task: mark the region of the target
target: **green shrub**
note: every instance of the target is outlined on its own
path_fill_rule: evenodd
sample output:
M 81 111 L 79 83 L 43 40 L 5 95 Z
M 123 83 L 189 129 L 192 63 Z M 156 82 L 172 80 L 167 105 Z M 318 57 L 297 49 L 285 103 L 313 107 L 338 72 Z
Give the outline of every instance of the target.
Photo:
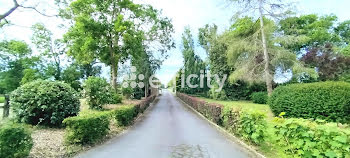
M 90 109 L 95 109 L 99 110 L 103 108 L 101 107 L 106 104 L 116 104 L 121 102 L 121 96 L 119 96 L 106 80 L 102 78 L 96 77 L 90 77 L 85 81 L 84 85 L 84 89 L 87 97 L 87 101 Z
M 307 157 L 313 157 L 346 158 L 350 157 L 350 133 L 349 129 L 342 129 L 334 123 L 322 124 L 317 124 L 316 122 L 303 119 L 283 119 L 279 118 L 274 121 L 276 122 L 275 129 L 277 137 L 276 140 L 279 140 L 277 145 L 281 147 L 287 155 L 291 155 L 294 157 L 298 157 L 302 158 Z
M 26 157 L 28 156 L 33 145 L 33 142 L 31 137 L 31 133 L 24 127 L 20 125 L 16 124 L 7 124 L 5 125 L 0 127 L 0 157 L 3 158 L 21 158 Z
M 230 132 L 241 137 L 246 140 L 258 145 L 262 144 L 266 139 L 267 137 L 267 126 L 266 115 L 263 113 L 259 111 L 242 111 L 241 109 L 237 109 L 230 107 L 225 107 L 223 111 L 222 117 L 223 119 L 223 127 Z
M 267 127 L 266 116 L 264 113 L 257 111 L 250 112 L 248 111 L 244 111 L 240 114 L 240 118 L 238 127 L 238 131 L 239 135 L 243 137 L 243 138 L 256 144 L 260 144 L 264 142 L 267 136 Z
M 126 126 L 131 124 L 133 120 L 136 115 L 136 111 L 134 106 L 121 106 L 123 107 L 119 107 L 113 111 L 113 114 L 115 118 L 118 122 L 121 125 Z
M 5 101 L 5 97 L 1 96 L 0 97 L 0 103 L 4 103 Z
M 56 82 L 39 80 L 37 81 L 31 82 L 24 85 L 12 92 L 11 96 L 10 103 L 14 110 L 19 121 L 35 125 L 39 124 L 43 125 L 54 126 L 60 126 L 65 118 L 72 116 L 76 116 L 79 111 L 80 106 L 80 102 L 76 91 L 69 86 L 69 85 L 62 82 Z
M 106 136 L 109 130 L 110 118 L 110 112 L 97 112 L 95 113 L 91 113 L 87 115 L 72 117 L 66 119 L 62 122 L 66 125 L 65 138 L 66 143 L 73 144 L 92 144 L 99 140 L 105 136 Z
M 319 83 L 295 84 L 291 85 L 283 86 L 276 88 L 270 97 L 269 102 L 271 109 L 275 115 L 285 112 L 287 117 L 306 118 L 319 119 L 328 121 L 345 122 L 349 122 L 350 118 L 350 84 L 345 82 L 317 82 Z
M 254 103 L 261 104 L 266 104 L 268 99 L 268 94 L 265 92 L 254 92 L 253 94 L 252 92 L 251 99 Z

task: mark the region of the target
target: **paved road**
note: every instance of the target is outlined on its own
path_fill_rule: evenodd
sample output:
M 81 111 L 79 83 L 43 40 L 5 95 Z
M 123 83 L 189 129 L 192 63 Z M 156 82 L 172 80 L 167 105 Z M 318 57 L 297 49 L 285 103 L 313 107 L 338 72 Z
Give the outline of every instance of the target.
M 248 157 L 248 154 L 244 153 L 242 148 L 230 141 L 206 121 L 199 117 L 181 103 L 178 99 L 168 92 L 165 91 L 156 103 L 149 113 L 145 114 L 143 119 L 135 124 L 129 131 L 105 144 L 77 156 L 80 158 L 210 158 L 244 158 Z

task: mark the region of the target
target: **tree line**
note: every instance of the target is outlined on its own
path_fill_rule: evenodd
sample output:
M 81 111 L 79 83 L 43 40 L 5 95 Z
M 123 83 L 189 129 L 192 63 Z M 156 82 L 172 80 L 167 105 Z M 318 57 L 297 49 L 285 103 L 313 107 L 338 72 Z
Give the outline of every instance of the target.
M 69 1 L 59 0 L 55 1 L 59 9 L 57 16 L 69 23 L 68 30 L 60 39 L 56 39 L 53 35 L 52 31 L 47 28 L 41 23 L 34 24 L 31 28 L 33 32 L 32 42 L 36 49 L 31 48 L 28 43 L 20 40 L 6 40 L 0 41 L 1 62 L 0 79 L 0 94 L 5 93 L 9 93 L 21 85 L 39 79 L 61 81 L 68 83 L 74 88 L 78 90 L 81 88 L 81 80 L 87 79 L 90 76 L 99 76 L 101 73 L 101 63 L 111 68 L 110 72 L 111 84 L 115 90 L 121 89 L 117 82 L 120 67 L 118 66 L 128 61 L 140 71 L 145 74 L 145 79 L 154 74 L 156 70 L 160 68 L 161 62 L 167 58 L 167 51 L 175 47 L 172 36 L 174 30 L 170 19 L 161 15 L 161 11 L 156 9 L 149 5 L 137 4 L 130 0 L 95 0 L 91 1 L 79 0 Z M 1 16 L 2 27 L 10 27 L 9 15 L 19 7 L 24 6 L 14 1 L 15 7 L 8 11 L 5 15 Z M 141 90 L 145 96 L 149 90 Z M 38 8 L 32 8 L 38 11 Z
M 249 99 L 251 92 L 266 91 L 270 94 L 274 88 L 280 84 L 297 83 L 304 83 L 333 80 L 334 81 L 349 81 L 350 67 L 349 38 L 350 40 L 350 20 L 343 21 L 339 21 L 337 16 L 333 14 L 320 16 L 316 14 L 312 14 L 296 16 L 287 9 L 288 4 L 281 1 L 258 1 L 233 0 L 231 2 L 240 6 L 246 10 L 252 11 L 247 14 L 243 14 L 239 12 L 234 16 L 232 25 L 227 29 L 219 33 L 217 24 L 208 24 L 199 29 L 198 38 L 198 43 L 205 51 L 208 57 L 206 61 L 202 61 L 202 59 L 196 59 L 196 53 L 193 52 L 194 48 L 187 46 L 188 38 L 183 38 L 183 51 L 184 64 L 183 68 L 190 72 L 197 72 L 196 67 L 204 68 L 212 74 L 229 74 L 229 81 L 225 85 L 222 92 L 216 93 L 209 89 L 204 89 L 198 90 L 187 91 L 178 87 L 178 90 L 190 94 L 200 94 L 214 98 L 231 99 Z M 184 35 L 189 34 L 189 30 L 185 29 Z M 274 14 L 277 9 L 279 14 Z M 193 38 L 188 35 L 184 37 Z M 201 62 L 194 62 L 194 59 Z M 191 65 L 190 69 L 187 64 Z

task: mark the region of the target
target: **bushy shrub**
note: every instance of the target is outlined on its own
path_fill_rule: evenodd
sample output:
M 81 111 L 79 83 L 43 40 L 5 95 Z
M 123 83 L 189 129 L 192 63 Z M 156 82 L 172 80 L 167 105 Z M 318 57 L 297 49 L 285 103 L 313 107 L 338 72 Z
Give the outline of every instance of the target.
M 12 124 L 8 124 L 1 126 L 0 124 L 0 157 L 3 158 L 21 158 L 26 157 L 28 156 L 33 145 L 33 141 L 31 137 L 31 133 L 24 127 L 20 125 L 10 123 Z
M 243 138 L 256 144 L 260 144 L 264 142 L 267 136 L 267 127 L 266 116 L 264 113 L 257 111 L 251 111 L 253 112 L 247 111 L 243 111 L 240 115 L 239 123 L 238 127 L 238 131 L 239 135 L 243 137 Z
M 180 99 L 193 108 L 207 118 L 215 123 L 219 125 L 223 124 L 222 123 L 221 115 L 223 107 L 222 105 L 212 103 L 208 103 L 202 100 L 195 97 L 189 96 L 185 94 L 181 93 L 176 93 L 176 94 Z
M 254 103 L 261 104 L 266 104 L 268 99 L 268 94 L 265 92 L 254 92 L 253 94 L 252 92 L 251 99 Z
M 24 85 L 12 92 L 10 102 L 11 106 L 16 114 L 20 122 L 23 122 L 35 125 L 38 124 L 52 126 L 60 126 L 65 118 L 72 116 L 76 116 L 79 111 L 80 106 L 80 102 L 76 91 L 69 86 L 69 85 L 62 82 L 58 82 L 38 80 L 38 81 L 31 82 Z
M 284 119 L 278 118 L 276 121 L 275 129 L 279 146 L 283 148 L 284 152 L 288 155 L 292 155 L 294 157 L 312 157 L 345 158 L 350 157 L 350 129 L 342 129 L 334 123 L 322 124 L 317 124 L 316 122 L 303 119 Z
M 121 106 L 123 107 L 119 107 L 113 111 L 113 115 L 120 125 L 125 126 L 129 125 L 131 124 L 133 120 L 136 115 L 136 111 L 134 106 Z
M 267 126 L 266 115 L 263 113 L 259 111 L 242 111 L 241 109 L 237 109 L 230 107 L 225 107 L 223 113 L 222 118 L 223 116 L 223 127 L 229 131 L 230 132 L 241 137 L 246 140 L 258 145 L 264 142 L 267 137 Z
M 130 99 L 133 93 L 133 89 L 130 87 L 124 88 L 123 86 L 122 91 L 122 93 L 125 97 L 129 99 L 129 97 Z
M 87 115 L 72 117 L 66 119 L 62 122 L 66 125 L 65 138 L 66 143 L 73 144 L 90 144 L 94 143 L 102 138 L 108 134 L 111 114 L 110 112 L 98 112 L 96 113 L 91 113 Z
M 84 89 L 87 97 L 87 101 L 90 109 L 98 109 L 98 110 L 102 109 L 102 106 L 106 104 L 116 104 L 121 102 L 121 96 L 119 96 L 106 80 L 102 78 L 96 77 L 89 77 L 84 83 Z
M 271 96 L 269 100 L 269 104 L 274 114 L 277 115 L 282 112 L 286 113 L 285 117 L 308 118 L 319 119 L 328 121 L 347 122 L 350 120 L 350 84 L 345 82 L 317 82 L 319 83 L 296 84 L 286 86 L 282 86 L 275 89 Z

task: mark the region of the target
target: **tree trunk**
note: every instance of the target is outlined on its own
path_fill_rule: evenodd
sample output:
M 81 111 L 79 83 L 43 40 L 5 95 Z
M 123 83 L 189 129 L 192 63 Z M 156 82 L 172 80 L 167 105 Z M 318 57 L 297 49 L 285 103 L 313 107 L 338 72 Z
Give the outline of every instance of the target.
M 116 90 L 114 91 L 117 91 L 117 76 L 118 68 L 119 58 L 118 60 L 115 56 L 115 54 L 112 48 L 110 48 L 111 62 L 111 83 L 112 87 Z
M 267 49 L 267 45 L 266 40 L 264 28 L 263 15 L 263 0 L 260 0 L 259 13 L 260 11 L 260 25 L 262 40 L 264 56 L 265 64 L 265 70 L 264 68 L 265 73 L 265 77 L 267 89 L 268 95 L 270 96 L 273 90 L 272 85 L 272 80 L 270 72 L 269 63 L 269 57 Z
M 111 84 L 114 89 L 117 90 L 117 73 L 118 69 L 117 62 L 114 60 L 112 60 L 111 65 Z

